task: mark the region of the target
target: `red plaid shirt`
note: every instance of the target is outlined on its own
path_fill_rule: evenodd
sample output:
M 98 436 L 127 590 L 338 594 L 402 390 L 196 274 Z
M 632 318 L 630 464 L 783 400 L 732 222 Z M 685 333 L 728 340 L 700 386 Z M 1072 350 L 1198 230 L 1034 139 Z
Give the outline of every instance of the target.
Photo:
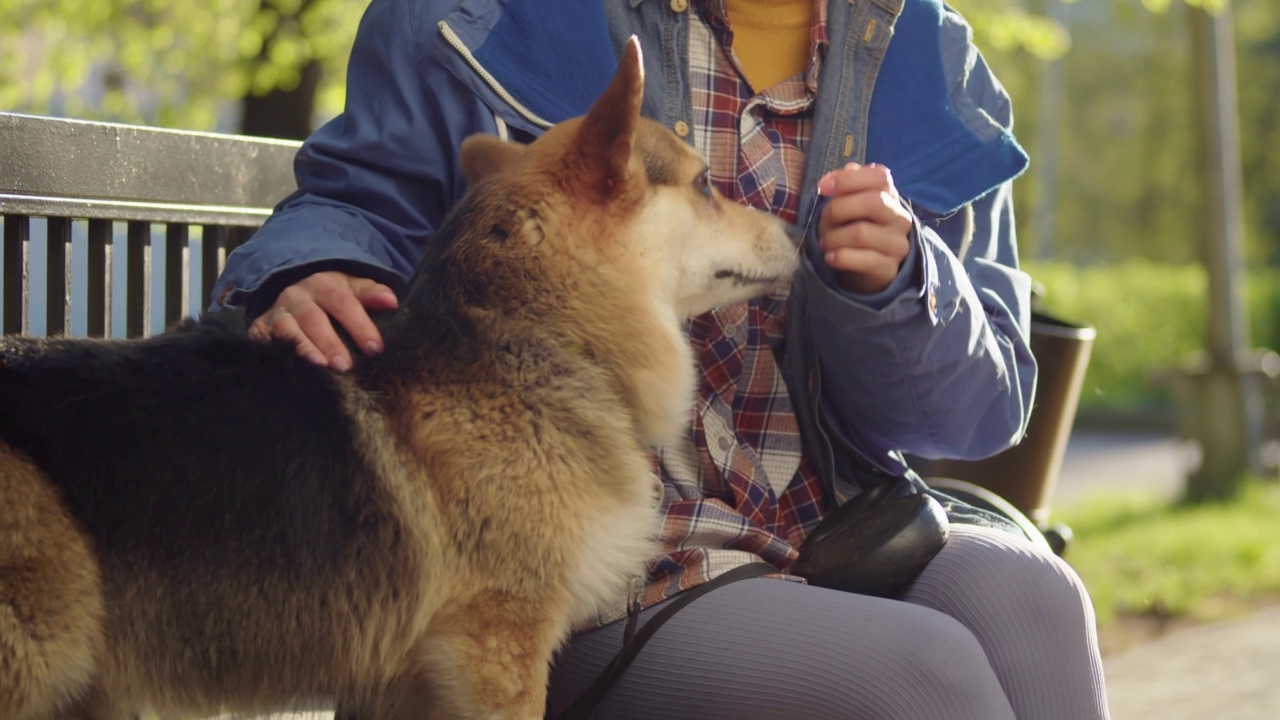
M 803 458 L 801 439 L 789 396 L 768 342 L 782 335 L 786 297 L 772 296 L 718 309 L 690 322 L 689 335 L 702 370 L 693 426 L 686 442 L 658 453 L 659 473 L 664 489 L 661 556 L 650 565 L 650 581 L 642 596 L 643 605 L 653 604 L 740 565 L 761 559 L 782 570 L 794 563 L 798 545 L 822 516 L 823 490 L 810 462 Z M 698 4 L 700 20 L 691 16 L 689 42 L 694 144 L 708 159 L 712 181 L 729 198 L 773 213 L 790 222 L 797 221 L 800 180 L 809 137 L 818 65 L 826 46 L 825 2 L 816 2 L 810 62 L 806 72 L 754 94 L 731 51 L 732 35 L 720 0 Z

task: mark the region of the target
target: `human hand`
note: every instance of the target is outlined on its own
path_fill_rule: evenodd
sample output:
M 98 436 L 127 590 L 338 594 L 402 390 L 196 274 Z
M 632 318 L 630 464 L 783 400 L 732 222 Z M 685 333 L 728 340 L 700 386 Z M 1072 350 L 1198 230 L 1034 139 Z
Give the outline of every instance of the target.
M 829 172 L 820 179 L 817 189 L 821 195 L 831 198 L 821 213 L 818 228 L 819 246 L 828 265 L 837 271 L 841 285 L 855 293 L 871 294 L 884 290 L 896 276 L 910 249 L 909 233 L 914 223 L 911 214 L 902 204 L 888 168 L 878 164 L 864 165 L 849 163 L 843 168 Z
M 397 298 L 389 287 L 369 279 L 354 277 L 340 272 L 330 271 L 313 274 L 282 291 L 272 306 L 251 324 L 248 337 L 259 342 L 269 342 L 273 337 L 294 344 L 299 355 L 317 365 L 341 372 L 349 370 L 353 364 L 352 356 L 332 325 L 330 315 L 343 326 L 356 344 L 368 355 L 378 354 L 383 348 L 382 337 L 369 315 L 369 310 L 389 310 L 398 307 Z

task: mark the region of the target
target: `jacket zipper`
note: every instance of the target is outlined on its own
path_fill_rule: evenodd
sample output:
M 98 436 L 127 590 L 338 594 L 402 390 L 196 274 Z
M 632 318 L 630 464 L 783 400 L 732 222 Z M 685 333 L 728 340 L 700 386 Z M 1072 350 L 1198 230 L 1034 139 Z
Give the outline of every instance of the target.
M 496 94 L 522 117 L 537 126 L 545 130 L 550 128 L 553 124 L 543 119 L 523 105 L 500 84 L 473 56 L 469 50 L 452 30 L 442 19 L 438 24 L 439 31 L 448 43 L 486 83 Z
M 831 479 L 830 489 L 836 500 L 836 505 L 843 504 L 848 498 L 842 497 L 836 485 L 835 478 L 835 457 L 834 444 L 828 435 L 824 426 L 821 410 L 821 386 L 820 371 L 816 368 L 808 369 L 810 384 L 810 396 L 813 406 L 814 425 L 819 435 L 820 442 L 826 456 L 828 475 Z

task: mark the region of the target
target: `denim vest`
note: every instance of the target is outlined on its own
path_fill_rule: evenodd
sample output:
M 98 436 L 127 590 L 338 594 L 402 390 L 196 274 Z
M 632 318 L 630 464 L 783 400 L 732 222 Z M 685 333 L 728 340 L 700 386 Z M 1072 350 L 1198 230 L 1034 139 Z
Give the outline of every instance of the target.
M 849 162 L 865 162 L 870 99 L 903 0 L 853 0 L 829 3 L 827 23 L 830 46 L 820 69 L 817 99 L 798 208 L 811 208 L 814 203 L 818 181 L 825 173 Z M 810 272 L 800 273 L 791 290 L 786 346 L 775 348 L 797 417 L 807 454 L 822 480 L 829 500 L 836 501 L 860 492 L 862 485 L 883 480 L 884 474 L 839 440 L 839 433 L 831 432 L 821 412 L 821 377 L 805 319 L 807 310 L 805 277 L 815 277 Z M 693 7 L 678 13 L 668 3 L 657 0 L 632 0 L 605 4 L 614 44 L 620 46 L 632 33 L 642 38 L 646 79 L 643 113 L 671 128 L 679 121 L 692 125 L 692 103 L 687 71 L 688 25 Z M 659 38 L 661 45 L 654 49 L 651 38 Z M 806 271 L 813 267 L 813 258 L 808 258 Z
M 810 141 L 799 207 L 808 209 L 812 204 L 820 176 L 849 162 L 865 161 L 869 104 L 879 69 L 892 34 L 893 25 L 902 7 L 902 0 L 853 0 L 829 3 L 828 27 L 831 43 L 818 80 L 822 90 L 817 99 L 813 124 L 815 132 Z M 690 5 L 679 13 L 662 0 L 631 0 L 604 3 L 614 45 L 620 47 L 632 33 L 640 37 L 645 50 L 646 90 L 643 112 L 671 128 L 678 120 L 692 124 L 691 92 L 687 75 L 688 26 L 690 14 L 697 11 Z

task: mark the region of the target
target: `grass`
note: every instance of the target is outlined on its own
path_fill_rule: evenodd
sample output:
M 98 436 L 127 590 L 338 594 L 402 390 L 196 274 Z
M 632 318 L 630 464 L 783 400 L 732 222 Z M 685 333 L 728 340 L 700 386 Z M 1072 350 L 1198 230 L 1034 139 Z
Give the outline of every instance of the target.
M 1027 262 L 1023 268 L 1044 287 L 1043 309 L 1065 320 L 1095 326 L 1097 333 L 1080 400 L 1081 409 L 1095 412 L 1168 411 L 1173 401 L 1170 388 L 1157 379 L 1159 375 L 1184 367 L 1188 354 L 1205 348 L 1208 303 L 1206 270 L 1200 264 L 1171 264 L 1133 258 L 1122 262 L 1084 266 L 1060 262 Z M 1251 267 L 1244 291 L 1251 346 L 1280 349 L 1280 268 Z
M 1074 507 L 1061 509 L 1054 518 L 1070 526 L 1076 537 L 1065 558 L 1081 575 L 1094 600 L 1104 652 L 1119 650 L 1178 626 L 1228 618 L 1263 604 L 1280 601 L 1280 483 L 1252 481 L 1230 501 L 1194 505 L 1170 503 L 1149 495 L 1099 496 Z

